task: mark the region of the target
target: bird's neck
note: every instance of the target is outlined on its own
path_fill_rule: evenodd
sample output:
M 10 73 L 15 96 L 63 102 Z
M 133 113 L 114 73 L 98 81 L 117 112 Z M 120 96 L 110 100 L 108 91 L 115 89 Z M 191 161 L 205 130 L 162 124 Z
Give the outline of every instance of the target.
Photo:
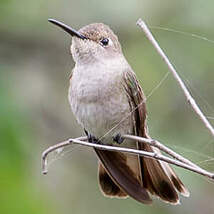
M 86 71 L 94 75 L 100 75 L 101 73 L 105 73 L 107 72 L 112 74 L 113 76 L 115 72 L 116 73 L 119 73 L 125 70 L 130 66 L 123 55 L 118 55 L 120 56 L 103 58 L 102 57 L 98 58 L 85 58 L 81 60 L 77 60 L 75 64 L 75 70 L 78 70 L 78 72 L 83 72 L 83 74 L 84 76 Z

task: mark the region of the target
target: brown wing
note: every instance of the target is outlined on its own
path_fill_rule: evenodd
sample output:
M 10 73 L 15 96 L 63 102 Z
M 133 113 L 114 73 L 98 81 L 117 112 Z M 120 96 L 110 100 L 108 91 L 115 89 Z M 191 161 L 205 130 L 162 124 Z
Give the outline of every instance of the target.
M 190 195 L 188 191 L 169 165 L 165 163 L 148 158 L 140 157 L 140 163 L 142 171 L 142 179 L 144 187 L 151 193 L 161 198 L 163 200 L 175 204 L 179 202 L 179 198 L 176 190 L 186 196 Z M 135 113 L 135 126 L 136 135 L 141 136 L 146 138 L 150 138 L 147 132 L 146 120 L 146 116 L 145 97 L 141 88 L 136 78 L 135 74 L 131 71 L 127 71 L 124 76 L 125 82 L 125 87 L 127 94 L 132 102 L 132 109 Z M 159 150 L 150 146 L 146 144 L 137 142 L 138 147 L 140 150 L 144 150 L 150 152 L 157 151 L 155 152 L 160 152 Z

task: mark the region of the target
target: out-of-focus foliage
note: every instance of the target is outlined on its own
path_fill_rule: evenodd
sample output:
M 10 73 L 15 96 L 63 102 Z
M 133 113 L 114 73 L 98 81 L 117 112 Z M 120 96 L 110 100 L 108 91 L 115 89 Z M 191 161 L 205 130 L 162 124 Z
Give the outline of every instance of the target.
M 59 154 L 51 155 L 49 173 L 46 177 L 41 175 L 40 158 L 42 151 L 49 146 L 67 138 L 80 136 L 83 132 L 75 120 L 70 110 L 67 98 L 68 81 L 73 62 L 69 53 L 70 37 L 46 21 L 49 18 L 56 18 L 68 24 L 77 29 L 92 22 L 103 22 L 110 25 L 119 38 L 125 55 L 138 77 L 148 99 L 147 103 L 148 109 L 150 134 L 175 150 L 196 162 L 206 169 L 214 171 L 214 161 L 200 162 L 214 157 L 214 140 L 188 105 L 180 89 L 170 74 L 160 87 L 149 96 L 150 92 L 157 86 L 168 70 L 163 62 L 135 23 L 140 16 L 151 26 L 164 27 L 196 34 L 214 40 L 213 13 L 214 2 L 210 0 L 173 1 L 167 0 L 162 1 L 136 0 L 129 1 L 97 0 L 86 1 L 56 0 L 23 0 L 19 1 L 11 0 L 0 0 L 0 213 L 46 213 L 117 213 L 200 213 L 209 214 L 214 212 L 213 196 L 214 192 L 214 184 L 202 177 L 178 168 L 176 170 L 191 192 L 190 198 L 181 198 L 181 206 L 171 206 L 156 199 L 151 207 L 140 204 L 131 199 L 123 200 L 104 198 L 99 191 L 96 178 L 96 158 L 89 148 L 73 147 L 68 149 Z M 154 35 L 168 55 L 206 115 L 214 118 L 214 101 L 213 97 L 214 85 L 214 43 L 182 34 L 152 28 Z

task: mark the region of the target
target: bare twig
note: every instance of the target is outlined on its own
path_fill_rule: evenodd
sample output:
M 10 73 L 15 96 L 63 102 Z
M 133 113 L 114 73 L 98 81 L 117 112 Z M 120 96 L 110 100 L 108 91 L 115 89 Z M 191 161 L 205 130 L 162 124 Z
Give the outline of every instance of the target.
M 53 146 L 51 146 L 42 153 L 42 172 L 43 174 L 47 174 L 47 158 L 48 154 L 60 148 L 63 148 L 67 146 L 72 144 L 72 141 L 68 140 L 66 141 L 64 141 L 57 144 Z M 87 140 L 87 137 L 78 137 L 80 138 L 76 138 L 76 140 L 83 140 L 81 141 Z
M 176 71 L 176 70 L 169 60 L 168 58 L 159 45 L 153 36 L 151 32 L 145 23 L 142 19 L 140 19 L 137 21 L 137 25 L 143 30 L 145 34 L 157 51 L 161 57 L 165 62 L 167 65 L 169 69 L 180 86 L 184 93 L 186 97 L 187 101 L 192 107 L 193 109 L 199 117 L 210 132 L 214 137 L 214 129 L 210 123 L 204 115 L 186 87 L 182 80 Z
M 207 171 L 199 167 L 195 167 L 194 164 L 190 165 L 181 161 L 170 158 L 159 153 L 153 152 L 147 152 L 145 151 L 128 148 L 118 147 L 106 145 L 90 143 L 83 141 L 87 139 L 87 137 L 79 137 L 81 138 L 71 139 L 65 141 L 50 147 L 42 153 L 42 169 L 43 174 L 47 174 L 47 155 L 51 152 L 57 149 L 64 147 L 73 143 L 78 144 L 85 146 L 93 147 L 98 149 L 105 150 L 121 152 L 133 154 L 138 155 L 163 161 L 183 168 L 202 175 L 214 180 L 214 174 Z M 135 137 L 137 136 L 125 135 L 124 138 L 130 139 L 133 137 L 133 140 L 137 140 L 146 143 L 148 143 L 148 141 L 143 138 L 137 137 L 137 139 Z
M 157 140 L 145 138 L 132 135 L 123 135 L 123 138 L 133 140 L 144 143 L 146 143 L 150 144 L 150 145 L 158 148 L 162 151 L 168 154 L 179 161 L 194 167 L 196 168 L 200 168 L 201 170 L 201 168 L 187 159 L 180 155 L 175 152 L 162 144 L 158 141 Z

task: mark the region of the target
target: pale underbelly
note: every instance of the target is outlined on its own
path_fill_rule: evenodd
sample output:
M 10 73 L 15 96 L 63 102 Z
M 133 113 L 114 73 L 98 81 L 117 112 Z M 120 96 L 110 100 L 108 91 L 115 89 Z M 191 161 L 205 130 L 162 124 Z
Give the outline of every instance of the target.
M 72 98 L 70 101 L 73 112 L 77 120 L 82 126 L 85 129 L 91 134 L 95 136 L 96 138 L 101 139 L 102 142 L 107 144 L 112 143 L 112 137 L 119 133 L 123 135 L 124 134 L 133 134 L 133 124 L 130 111 L 130 107 L 126 95 L 122 96 L 114 96 L 107 100 L 99 100 L 99 98 L 93 102 L 88 102 L 82 99 L 80 100 Z

